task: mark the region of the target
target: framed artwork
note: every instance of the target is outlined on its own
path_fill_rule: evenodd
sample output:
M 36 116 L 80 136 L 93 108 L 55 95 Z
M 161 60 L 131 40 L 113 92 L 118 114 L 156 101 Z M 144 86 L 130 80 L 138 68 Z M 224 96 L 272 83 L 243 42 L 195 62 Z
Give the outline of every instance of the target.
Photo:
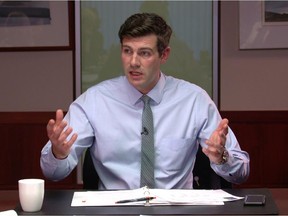
M 288 1 L 239 1 L 239 45 L 240 49 L 279 49 L 288 48 L 288 42 L 287 38 L 288 32 Z
M 72 39 L 74 34 L 71 34 L 73 22 L 73 3 L 69 1 L 0 1 L 0 51 L 24 51 L 47 50 L 67 50 L 71 49 L 74 43 Z

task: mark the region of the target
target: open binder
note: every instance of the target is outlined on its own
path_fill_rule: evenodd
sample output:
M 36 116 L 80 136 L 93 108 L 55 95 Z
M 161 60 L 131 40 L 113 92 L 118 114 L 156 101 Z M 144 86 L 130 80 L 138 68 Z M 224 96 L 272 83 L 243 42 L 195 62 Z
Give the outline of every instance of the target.
M 220 189 L 218 190 L 200 190 L 172 189 L 149 189 L 145 187 L 141 188 L 132 190 L 103 191 L 80 191 L 74 192 L 71 204 L 72 207 L 83 206 L 108 206 L 131 205 L 143 205 L 147 206 L 154 205 L 224 205 L 224 202 L 233 201 L 243 199 L 243 197 L 238 197 L 228 193 Z M 120 202 L 124 200 L 129 202 Z

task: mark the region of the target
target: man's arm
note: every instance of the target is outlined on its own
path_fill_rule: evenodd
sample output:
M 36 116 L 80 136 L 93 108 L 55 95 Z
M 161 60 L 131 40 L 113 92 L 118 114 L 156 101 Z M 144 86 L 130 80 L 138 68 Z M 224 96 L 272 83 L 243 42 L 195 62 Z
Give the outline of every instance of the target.
M 228 119 L 223 119 L 219 124 L 216 130 L 212 134 L 208 140 L 206 141 L 207 147 L 202 148 L 202 150 L 211 161 L 211 166 L 217 174 L 221 176 L 231 183 L 239 184 L 245 182 L 249 176 L 250 170 L 249 161 L 249 157 L 248 152 L 242 151 L 237 141 L 235 136 L 228 126 Z M 226 158 L 223 162 L 223 155 Z
M 67 141 L 67 137 L 71 134 L 73 130 L 71 127 L 67 127 L 67 122 L 63 119 L 64 115 L 62 110 L 57 110 L 56 113 L 56 119 L 50 119 L 47 126 L 47 134 L 52 145 L 52 151 L 54 155 L 57 159 L 63 159 L 67 157 L 70 152 L 71 147 L 76 140 L 77 139 L 77 135 L 76 133 L 72 134 L 71 138 Z
M 218 164 L 222 162 L 222 157 L 225 150 L 226 138 L 227 133 L 228 135 L 228 120 L 226 119 L 222 119 L 217 128 L 212 134 L 208 140 L 206 140 L 207 148 L 203 148 L 202 150 L 205 155 L 210 159 L 210 161 L 216 164 Z
M 76 166 L 77 162 L 77 155 L 70 155 L 72 145 L 73 145 L 77 138 L 77 133 L 72 134 L 72 128 L 67 126 L 67 121 L 63 120 L 63 110 L 56 110 L 56 119 L 50 119 L 47 125 L 47 134 L 49 138 L 49 142 L 45 145 L 41 152 L 40 165 L 43 173 L 48 179 L 55 180 L 60 180 L 66 177 L 71 171 L 71 165 Z M 68 139 L 69 134 L 72 136 Z

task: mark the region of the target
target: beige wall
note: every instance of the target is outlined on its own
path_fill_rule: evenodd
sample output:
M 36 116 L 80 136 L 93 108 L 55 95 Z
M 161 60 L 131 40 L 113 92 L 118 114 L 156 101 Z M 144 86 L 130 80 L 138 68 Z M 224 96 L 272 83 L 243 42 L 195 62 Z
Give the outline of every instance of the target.
M 234 1 L 221 1 L 221 47 L 220 64 L 221 68 L 220 73 L 220 108 L 222 111 L 265 110 L 288 110 L 288 90 L 287 86 L 288 76 L 288 49 L 278 50 L 239 50 L 238 41 L 238 31 L 239 27 L 238 20 L 238 2 Z M 62 108 L 66 110 L 73 99 L 73 57 L 72 51 L 50 51 L 48 52 L 0 52 L 0 72 L 1 76 L 0 83 L 0 111 L 53 111 L 58 108 Z
M 222 111 L 247 110 L 288 110 L 288 89 L 287 85 L 288 77 L 288 49 L 276 50 L 239 50 L 239 22 L 238 1 L 222 1 L 221 4 L 221 54 L 220 97 L 220 106 Z
M 1 75 L 0 84 L 0 102 L 1 100 L 0 111 L 53 111 L 58 108 L 67 109 L 73 98 L 73 58 L 72 51 L 50 51 L 46 52 L 42 52 L 0 52 L 0 71 Z

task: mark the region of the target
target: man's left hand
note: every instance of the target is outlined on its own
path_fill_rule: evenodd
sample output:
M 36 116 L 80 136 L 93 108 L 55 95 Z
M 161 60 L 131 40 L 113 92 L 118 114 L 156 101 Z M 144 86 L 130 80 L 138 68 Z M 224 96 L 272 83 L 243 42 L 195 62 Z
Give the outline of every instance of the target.
M 212 134 L 208 140 L 206 140 L 206 144 L 209 146 L 206 148 L 202 148 L 203 153 L 208 157 L 209 157 L 210 161 L 216 164 L 220 164 L 222 162 L 222 158 L 224 150 L 225 150 L 226 136 L 228 133 L 228 123 L 229 123 L 228 119 L 222 119 L 218 126 L 218 127 Z

